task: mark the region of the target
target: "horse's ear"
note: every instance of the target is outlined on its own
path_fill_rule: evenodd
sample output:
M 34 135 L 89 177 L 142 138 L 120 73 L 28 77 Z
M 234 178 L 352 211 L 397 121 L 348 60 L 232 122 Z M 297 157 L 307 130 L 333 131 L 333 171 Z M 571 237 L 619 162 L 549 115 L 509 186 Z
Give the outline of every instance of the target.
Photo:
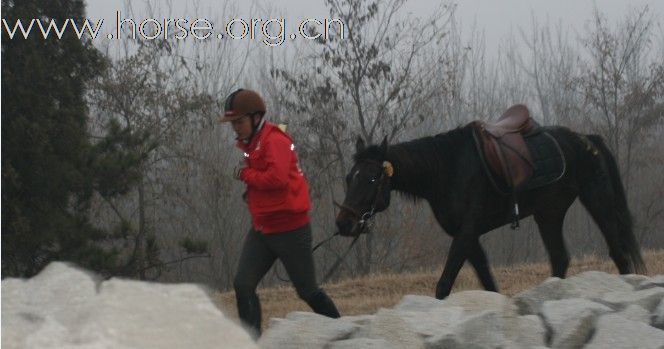
M 356 143 L 356 152 L 358 153 L 362 152 L 365 148 L 365 143 L 361 136 L 358 136 Z
M 380 151 L 383 156 L 385 156 L 387 152 L 388 144 L 387 136 L 385 136 L 380 146 Z

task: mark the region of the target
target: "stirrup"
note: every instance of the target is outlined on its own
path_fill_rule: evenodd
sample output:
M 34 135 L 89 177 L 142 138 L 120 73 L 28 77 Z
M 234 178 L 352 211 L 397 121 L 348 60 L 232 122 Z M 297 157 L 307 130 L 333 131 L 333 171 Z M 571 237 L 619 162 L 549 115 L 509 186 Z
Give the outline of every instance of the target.
M 512 230 L 519 230 L 520 227 L 519 222 L 519 210 L 518 203 L 515 202 L 514 204 L 513 215 L 513 220 L 511 226 L 510 226 Z

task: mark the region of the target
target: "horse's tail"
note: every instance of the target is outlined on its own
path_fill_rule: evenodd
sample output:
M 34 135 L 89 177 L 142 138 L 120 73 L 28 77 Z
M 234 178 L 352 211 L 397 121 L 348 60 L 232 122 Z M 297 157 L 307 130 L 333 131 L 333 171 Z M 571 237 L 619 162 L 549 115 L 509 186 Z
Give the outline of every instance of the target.
M 616 161 L 600 135 L 587 135 L 587 139 L 592 143 L 591 152 L 594 172 L 587 180 L 586 185 L 590 186 L 589 190 L 581 190 L 580 198 L 585 207 L 589 209 L 600 227 L 612 250 L 617 249 L 626 255 L 629 264 L 628 271 L 642 274 L 646 274 L 646 267 L 640 252 L 640 248 L 633 231 L 633 223 L 631 214 L 629 210 L 625 193 Z M 611 246 L 611 232 L 606 231 L 599 219 L 609 219 L 615 217 L 614 221 L 617 226 L 617 246 Z M 601 213 L 593 212 L 599 205 L 605 205 Z M 603 214 L 608 215 L 607 217 L 597 218 Z M 611 256 L 616 260 L 616 256 L 612 256 L 617 251 L 613 251 Z

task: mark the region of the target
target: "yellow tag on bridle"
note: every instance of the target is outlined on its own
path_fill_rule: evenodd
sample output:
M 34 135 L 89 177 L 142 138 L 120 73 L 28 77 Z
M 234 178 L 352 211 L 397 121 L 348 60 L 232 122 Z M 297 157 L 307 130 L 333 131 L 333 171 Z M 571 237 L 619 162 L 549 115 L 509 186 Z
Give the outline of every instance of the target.
M 392 165 L 389 161 L 384 161 L 383 164 L 384 173 L 389 177 L 392 177 L 394 172 L 394 169 Z

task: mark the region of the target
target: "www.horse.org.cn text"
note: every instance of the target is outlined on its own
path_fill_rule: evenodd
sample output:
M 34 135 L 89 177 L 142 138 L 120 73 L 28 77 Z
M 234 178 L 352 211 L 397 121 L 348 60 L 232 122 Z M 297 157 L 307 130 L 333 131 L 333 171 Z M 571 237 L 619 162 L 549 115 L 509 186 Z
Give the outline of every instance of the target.
M 55 38 L 62 39 L 67 31 L 71 31 L 80 39 L 97 39 L 117 40 L 121 39 L 138 40 L 183 40 L 187 39 L 202 40 L 258 40 L 264 44 L 271 47 L 283 45 L 287 40 L 303 39 L 308 40 L 345 40 L 346 26 L 342 20 L 325 18 L 321 19 L 309 18 L 298 21 L 293 27 L 289 27 L 285 18 L 272 18 L 268 19 L 256 18 L 234 18 L 217 25 L 204 18 L 191 19 L 181 18 L 167 18 L 157 19 L 153 18 L 135 19 L 123 16 L 121 11 L 115 11 L 115 19 L 108 27 L 110 31 L 105 31 L 105 20 L 80 20 L 68 19 L 58 21 L 50 18 L 35 18 L 28 20 L 17 19 L 13 22 L 8 22 L 3 17 L 2 24 L 9 39 L 27 39 L 31 36 L 36 36 L 44 39 Z

